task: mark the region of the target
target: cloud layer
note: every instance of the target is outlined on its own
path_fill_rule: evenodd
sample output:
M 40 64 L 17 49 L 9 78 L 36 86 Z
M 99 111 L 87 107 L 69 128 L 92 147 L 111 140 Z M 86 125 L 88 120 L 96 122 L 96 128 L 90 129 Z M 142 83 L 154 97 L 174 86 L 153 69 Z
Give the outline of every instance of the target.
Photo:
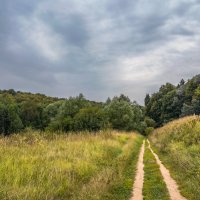
M 0 0 L 0 79 L 0 88 L 39 92 L 54 96 L 65 97 L 76 95 L 81 92 L 88 98 L 96 100 L 104 100 L 108 97 L 123 93 L 142 104 L 145 93 L 151 93 L 157 90 L 162 83 L 169 82 L 176 84 L 181 78 L 187 79 L 200 72 L 200 2 L 196 0 L 174 0 L 164 1 L 156 0 L 152 1 L 148 0 L 104 0 L 100 1 L 96 0 L 36 0 L 32 1 L 20 0 Z

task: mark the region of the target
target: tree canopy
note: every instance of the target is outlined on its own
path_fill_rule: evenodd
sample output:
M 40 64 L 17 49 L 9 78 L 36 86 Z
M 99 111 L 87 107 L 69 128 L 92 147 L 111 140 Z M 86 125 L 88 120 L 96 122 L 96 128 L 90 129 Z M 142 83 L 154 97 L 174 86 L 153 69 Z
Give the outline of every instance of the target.
M 151 95 L 151 97 L 148 93 L 145 100 L 146 111 L 146 115 L 153 119 L 156 123 L 156 126 L 160 126 L 168 122 L 178 118 L 181 117 L 194 114 L 200 114 L 200 75 L 198 75 L 189 80 L 186 82 L 182 79 L 178 85 L 177 86 L 171 85 L 173 84 L 168 83 L 160 87 L 159 91 Z
M 84 130 L 89 131 L 96 131 L 107 128 L 112 128 L 120 130 L 133 130 L 144 131 L 145 126 L 144 122 L 144 109 L 136 103 L 131 101 L 128 97 L 122 94 L 118 97 L 110 98 L 104 103 L 100 102 L 89 101 L 81 94 L 76 97 L 62 98 L 63 99 L 48 97 L 41 94 L 37 94 L 18 92 L 12 90 L 0 91 L 0 133 L 6 135 L 18 132 L 28 127 L 33 129 L 55 131 L 61 131 L 65 132 L 72 131 L 76 132 Z
M 147 94 L 144 100 L 145 106 L 141 106 L 123 94 L 110 98 L 109 96 L 106 102 L 97 102 L 88 100 L 81 94 L 75 97 L 63 98 L 48 97 L 42 94 L 35 94 L 24 92 L 16 91 L 12 89 L 8 90 L 0 90 L 0 134 L 7 135 L 19 132 L 26 128 L 39 129 L 37 130 L 61 131 L 65 132 L 74 131 L 98 131 L 107 128 L 112 128 L 118 130 L 132 131 L 132 130 L 147 134 L 152 131 L 154 127 L 158 127 L 172 120 L 185 116 L 195 114 L 200 114 L 200 75 L 198 75 L 187 81 L 182 79 L 178 85 L 176 86 L 170 83 L 161 86 L 158 92 L 151 95 Z

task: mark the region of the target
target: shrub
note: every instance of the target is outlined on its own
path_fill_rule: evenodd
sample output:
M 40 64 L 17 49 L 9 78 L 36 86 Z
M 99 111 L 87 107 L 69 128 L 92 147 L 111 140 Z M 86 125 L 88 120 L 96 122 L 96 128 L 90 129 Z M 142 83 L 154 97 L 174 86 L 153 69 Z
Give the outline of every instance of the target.
M 152 127 L 147 127 L 145 131 L 145 136 L 147 136 L 151 134 L 154 130 L 154 128 Z

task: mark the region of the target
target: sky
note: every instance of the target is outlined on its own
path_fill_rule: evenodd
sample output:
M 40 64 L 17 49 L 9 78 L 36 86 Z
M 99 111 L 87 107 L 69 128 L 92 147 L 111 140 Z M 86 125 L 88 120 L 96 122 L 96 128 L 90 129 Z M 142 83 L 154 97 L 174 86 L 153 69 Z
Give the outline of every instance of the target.
M 176 85 L 183 78 L 187 80 L 200 73 L 200 0 L 85 0 L 0 0 L 0 89 L 12 89 L 37 93 L 43 93 L 50 96 L 66 97 L 73 96 L 83 93 L 86 98 L 99 101 L 105 101 L 106 99 L 122 93 L 142 104 L 146 93 L 155 93 L 163 83 L 170 82 Z

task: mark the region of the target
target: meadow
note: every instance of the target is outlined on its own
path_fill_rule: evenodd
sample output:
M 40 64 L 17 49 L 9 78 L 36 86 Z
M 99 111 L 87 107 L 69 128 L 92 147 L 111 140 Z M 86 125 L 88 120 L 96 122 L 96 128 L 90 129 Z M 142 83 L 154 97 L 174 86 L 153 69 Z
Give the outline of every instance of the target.
M 143 138 L 139 134 L 109 131 L 102 131 L 97 134 L 91 134 L 84 132 L 77 134 L 54 134 L 46 132 L 29 131 L 19 134 L 14 134 L 9 137 L 0 137 L 0 199 L 5 200 L 25 200 L 40 199 L 57 200 L 68 199 L 73 200 L 96 199 L 100 200 L 113 199 L 125 200 L 130 198 L 132 189 L 138 155 Z
M 190 117 L 186 117 L 169 123 L 163 127 L 156 130 L 150 135 L 150 140 L 156 152 L 160 157 L 163 162 L 169 169 L 172 175 L 179 185 L 182 194 L 189 200 L 199 200 L 200 182 L 200 116 L 192 116 Z

